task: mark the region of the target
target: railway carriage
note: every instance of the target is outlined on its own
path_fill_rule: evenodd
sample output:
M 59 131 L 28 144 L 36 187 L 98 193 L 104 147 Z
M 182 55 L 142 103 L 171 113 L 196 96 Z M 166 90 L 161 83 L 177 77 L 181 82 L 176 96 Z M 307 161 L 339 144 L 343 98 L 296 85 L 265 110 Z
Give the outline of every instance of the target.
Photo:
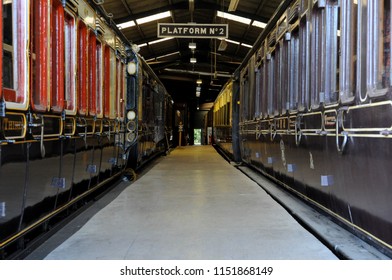
M 217 99 L 216 106 L 221 107 L 231 104 L 233 114 L 217 123 L 232 123 L 233 151 L 223 148 L 235 158 L 242 160 L 278 182 L 309 202 L 330 214 L 360 236 L 372 243 L 391 256 L 392 248 L 392 205 L 391 166 L 392 144 L 391 33 L 391 1 L 321 0 L 298 0 L 283 2 L 235 74 L 233 88 L 239 88 L 239 92 L 233 91 L 231 100 L 221 105 L 221 99 Z
M 170 145 L 172 100 L 162 84 L 150 68 L 125 39 L 100 6 L 81 0 L 1 0 L 0 5 L 0 43 L 3 47 L 0 58 L 0 258 L 11 258 L 31 243 L 39 235 L 46 232 L 58 221 L 63 219 L 77 207 L 84 204 L 86 198 L 104 190 L 108 183 L 119 178 L 126 168 L 138 168 L 154 155 L 166 151 Z

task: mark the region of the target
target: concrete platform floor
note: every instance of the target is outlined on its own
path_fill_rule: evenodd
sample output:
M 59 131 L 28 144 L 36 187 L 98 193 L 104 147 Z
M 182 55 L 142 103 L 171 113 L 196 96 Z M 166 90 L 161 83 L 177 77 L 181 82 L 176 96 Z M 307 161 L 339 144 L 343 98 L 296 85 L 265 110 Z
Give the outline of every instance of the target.
M 97 213 L 75 233 L 59 246 L 48 254 L 45 259 L 77 260 L 90 259 L 120 260 L 125 259 L 136 259 L 151 260 L 158 259 L 171 260 L 179 259 L 184 260 L 217 259 L 221 260 L 240 259 L 314 260 L 337 259 L 333 253 L 304 228 L 258 185 L 225 160 L 210 146 L 177 147 L 170 155 L 159 160 L 151 170 L 123 190 L 118 197 Z

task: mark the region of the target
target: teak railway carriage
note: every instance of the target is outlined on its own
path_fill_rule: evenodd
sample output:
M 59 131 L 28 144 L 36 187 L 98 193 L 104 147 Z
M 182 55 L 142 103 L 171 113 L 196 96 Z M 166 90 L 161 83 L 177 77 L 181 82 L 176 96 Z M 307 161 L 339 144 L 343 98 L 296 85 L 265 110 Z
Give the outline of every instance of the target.
M 25 248 L 34 237 L 50 228 L 55 220 L 59 220 L 86 197 L 120 175 L 125 168 L 136 168 L 156 154 L 166 151 L 170 144 L 172 100 L 156 76 L 143 60 L 135 53 L 100 7 L 81 0 L 62 1 L 58 0 L 1 0 L 0 9 L 0 43 L 3 47 L 0 57 L 0 128 L 0 258 L 9 258 L 20 249 Z
M 299 0 L 283 2 L 251 51 L 236 72 L 231 92 L 226 87 L 216 101 L 214 109 L 215 141 L 237 160 L 242 160 L 268 176 L 275 179 L 301 197 L 331 214 L 365 239 L 377 245 L 391 256 L 392 248 L 392 141 L 391 12 L 392 0 Z M 227 142 L 232 142 L 233 146 L 228 148 Z

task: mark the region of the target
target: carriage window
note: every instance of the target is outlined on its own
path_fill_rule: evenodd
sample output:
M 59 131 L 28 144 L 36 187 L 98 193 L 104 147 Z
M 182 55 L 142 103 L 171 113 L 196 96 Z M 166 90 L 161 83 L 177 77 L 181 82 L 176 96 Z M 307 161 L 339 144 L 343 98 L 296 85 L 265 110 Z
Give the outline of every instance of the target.
M 264 57 L 261 64 L 260 73 L 260 78 L 258 87 L 260 88 L 261 94 L 261 100 L 260 98 L 261 106 L 261 110 L 263 118 L 267 117 L 268 113 L 268 101 L 267 88 L 268 82 L 265 73 L 267 68 L 266 65 L 266 60 Z
M 97 40 L 95 34 L 91 31 L 89 32 L 88 49 L 89 53 L 88 58 L 88 78 L 89 86 L 88 88 L 89 92 L 88 96 L 89 100 L 89 105 L 88 107 L 89 115 L 94 116 L 96 115 L 97 111 L 96 112 L 97 98 L 97 44 Z
M 300 9 L 301 13 L 304 13 L 308 8 L 309 4 L 309 0 L 300 0 Z
M 261 92 L 262 92 L 261 88 L 262 84 L 261 67 L 257 67 L 256 69 L 255 82 L 255 95 L 256 93 L 255 100 L 255 116 L 256 118 L 260 116 L 261 114 Z
M 341 20 L 341 28 L 340 26 L 341 34 L 340 40 L 341 44 L 341 54 L 340 67 L 341 71 L 340 76 L 340 96 L 343 103 L 348 103 L 353 101 L 356 90 L 356 76 L 357 62 L 358 60 L 356 44 L 357 32 L 357 22 L 358 5 L 354 4 L 352 0 L 345 0 L 341 2 L 341 12 L 340 16 Z
M 3 9 L 2 17 L 3 21 L 3 45 L 2 43 L 3 51 L 2 76 L 3 80 L 3 96 L 6 102 L 11 102 L 6 106 L 12 109 L 25 109 L 27 106 L 27 81 L 28 77 L 27 64 L 27 40 L 24 38 L 28 32 L 28 14 L 22 12 L 29 8 L 27 1 L 2 1 Z
M 116 57 L 114 51 L 107 45 L 104 52 L 104 66 L 105 72 L 104 77 L 105 75 L 104 86 L 104 113 L 105 117 L 112 119 L 116 118 L 116 113 L 115 109 L 116 103 L 116 87 L 117 83 L 116 68 Z
M 64 10 L 62 5 L 59 0 L 53 1 L 51 16 L 51 32 L 50 32 L 52 39 L 51 49 L 52 53 L 51 62 L 51 70 L 52 68 L 51 77 L 51 107 L 54 112 L 62 112 L 64 105 L 64 40 Z
M 320 101 L 326 104 L 336 103 L 339 99 L 339 72 L 340 42 L 341 30 L 340 26 L 339 9 L 339 4 L 337 0 L 331 0 L 327 2 L 326 11 L 326 22 L 329 24 L 325 24 L 326 34 L 325 42 L 326 46 L 325 53 L 325 74 L 326 76 L 325 81 L 325 85 L 324 96 L 320 95 Z
M 247 118 L 249 120 L 251 120 L 255 118 L 255 71 L 254 73 L 255 63 L 254 57 L 253 55 L 250 61 L 249 62 L 248 70 L 249 68 L 248 76 L 249 74 L 248 81 L 249 85 L 248 86 L 248 90 L 246 94 L 248 97 L 248 102 L 249 108 Z
M 2 68 L 3 74 L 3 86 L 10 89 L 14 89 L 13 66 L 13 58 L 14 54 L 13 45 L 13 21 L 12 6 L 12 2 L 7 4 L 3 4 L 3 70 Z M 16 100 L 9 100 L 12 101 Z
M 76 56 L 76 52 L 75 48 L 76 44 L 75 19 L 71 15 L 67 14 L 65 16 L 65 24 L 64 28 L 65 32 L 65 48 L 64 53 L 65 61 L 64 66 L 65 64 L 65 81 L 64 85 L 65 91 L 65 108 L 67 112 L 72 114 L 75 113 L 75 103 L 76 105 L 75 94 L 76 91 L 75 86 L 76 86 L 75 81 L 76 70 L 75 67 Z
M 249 86 L 248 75 L 247 71 L 241 75 L 241 112 L 241 117 L 242 121 L 248 120 L 247 119 L 249 106 L 248 101 L 249 103 L 248 93 L 249 95 Z
M 367 72 L 369 73 L 368 82 L 368 95 L 371 97 L 381 96 L 387 93 L 391 85 L 391 66 L 390 62 L 391 56 L 391 44 L 390 35 L 391 33 L 390 24 L 390 0 L 381 0 L 379 1 L 368 1 L 367 8 L 367 25 L 370 30 L 366 33 L 368 37 L 367 42 L 368 53 L 367 64 L 370 68 Z
M 310 80 L 311 106 L 313 109 L 317 109 L 320 105 L 324 98 L 325 90 L 325 85 L 324 80 L 325 78 L 323 66 L 325 62 L 324 57 L 325 59 L 324 31 L 323 26 L 325 15 L 325 9 L 319 8 L 316 4 L 312 11 L 312 17 L 311 48 L 310 60 L 311 78 Z
M 231 102 L 228 102 L 227 105 L 226 120 L 226 125 L 230 125 L 231 117 Z
M 267 54 L 267 62 L 266 77 L 269 77 L 266 81 L 267 83 L 266 87 L 267 91 L 267 112 L 268 116 L 273 116 L 274 110 L 273 111 L 274 105 L 273 101 L 274 91 L 274 80 L 275 82 L 274 73 L 274 61 L 275 59 L 274 54 Z
M 79 79 L 78 88 L 78 108 L 79 114 L 84 115 L 88 114 L 87 113 L 88 96 L 87 98 L 88 91 L 88 68 L 87 70 L 88 64 L 88 50 L 89 52 L 88 45 L 88 32 L 87 28 L 84 23 L 80 22 L 78 28 L 78 63 L 79 67 L 78 72 L 78 81 Z
M 96 113 L 98 117 L 102 117 L 103 113 L 103 100 L 102 102 L 103 96 L 103 50 L 101 42 L 97 40 L 96 43 L 96 67 L 95 71 L 96 79 L 96 99 L 95 97 L 96 105 Z
M 48 53 L 50 49 L 48 43 L 48 25 L 49 21 L 43 19 L 47 18 L 48 10 L 48 5 L 47 1 L 39 1 L 34 1 L 33 6 L 32 26 L 31 39 L 31 47 L 32 53 L 31 57 L 32 73 L 31 71 L 32 79 L 32 91 L 31 95 L 32 99 L 31 102 L 34 110 L 39 111 L 46 111 L 48 100 L 48 66 Z
M 274 116 L 275 116 L 279 115 L 280 111 L 281 91 L 281 84 L 282 62 L 282 51 L 280 45 L 281 44 L 277 44 L 273 55 L 275 64 L 274 65 L 274 83 L 272 96 L 271 101 L 272 101 L 271 106 L 271 111 Z
M 290 112 L 296 110 L 298 105 L 298 81 L 300 69 L 299 66 L 299 33 L 298 28 L 292 32 L 291 37 L 289 44 L 289 63 L 290 65 L 288 74 L 289 76 L 288 80 L 289 82 L 289 87 L 288 91 L 289 95 L 288 100 L 288 108 Z
M 123 105 L 123 101 L 124 97 L 123 93 L 124 87 L 124 82 L 123 80 L 125 73 L 123 73 L 123 64 L 118 58 L 117 61 L 117 90 L 116 105 L 117 109 L 116 110 L 117 114 L 120 118 L 123 117 L 123 108 L 122 110 Z
M 119 73 L 118 74 L 120 77 L 121 88 L 119 102 L 118 109 L 119 117 L 123 119 L 124 118 L 125 106 L 125 95 L 126 89 L 125 78 L 126 68 L 125 63 L 121 63 L 121 68 Z M 164 98 L 164 93 L 162 93 L 162 98 Z
M 114 50 L 110 49 L 110 113 L 109 117 L 113 120 L 116 116 L 117 102 L 116 104 L 117 92 L 117 88 L 116 90 L 117 82 L 117 77 L 116 62 L 116 58 Z
M 280 43 L 282 47 L 281 52 L 281 62 L 280 66 L 281 70 L 280 79 L 280 92 L 281 98 L 278 102 L 278 112 L 282 114 L 285 114 L 289 108 L 288 104 L 289 84 L 289 73 L 290 69 L 292 69 L 291 61 L 289 58 L 290 45 L 290 41 L 286 40 L 287 39 L 282 39 Z
M 299 67 L 298 76 L 299 74 L 298 81 L 298 110 L 303 111 L 307 109 L 309 104 L 309 63 L 308 56 L 309 50 L 308 52 L 309 46 L 309 28 L 308 23 L 306 17 L 303 17 L 300 22 L 299 39 L 299 62 L 298 60 Z

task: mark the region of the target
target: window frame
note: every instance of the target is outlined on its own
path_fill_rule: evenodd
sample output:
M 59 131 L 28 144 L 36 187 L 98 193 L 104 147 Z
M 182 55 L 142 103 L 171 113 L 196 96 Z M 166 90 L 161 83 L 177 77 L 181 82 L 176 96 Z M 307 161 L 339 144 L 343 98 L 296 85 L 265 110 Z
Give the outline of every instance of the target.
M 391 77 L 392 73 L 391 68 L 391 64 L 389 61 L 389 68 L 388 66 L 389 76 L 389 83 L 386 87 L 378 88 L 379 81 L 378 76 L 384 74 L 379 72 L 383 67 L 379 61 L 381 57 L 380 50 L 380 42 L 385 42 L 380 34 L 384 31 L 383 26 L 380 26 L 380 16 L 379 12 L 381 4 L 380 1 L 368 1 L 367 6 L 367 13 L 366 52 L 366 64 L 371 69 L 367 69 L 367 86 L 366 95 L 371 98 L 375 98 L 383 96 L 390 92 L 392 80 Z M 383 0 L 382 3 L 383 4 L 387 1 L 389 1 L 390 11 L 391 9 L 392 1 L 389 0 Z M 391 50 L 392 43 L 390 39 L 389 46 L 389 50 Z M 363 32 L 361 36 L 365 36 Z M 391 55 L 390 51 L 388 55 Z M 382 77 L 381 82 L 382 84 Z
M 115 119 L 116 117 L 116 110 L 115 112 L 116 104 L 117 87 L 116 72 L 117 67 L 115 51 L 107 44 L 104 47 L 104 104 L 104 118 Z
M 49 72 L 51 76 L 50 82 L 51 86 L 50 97 L 50 105 L 53 112 L 60 113 L 64 110 L 65 92 L 65 18 L 64 9 L 61 2 L 58 0 L 53 0 L 51 3 L 51 13 L 50 11 L 51 19 L 50 27 L 51 41 L 52 42 L 51 49 L 52 52 L 51 57 L 51 67 Z
M 359 23 L 358 18 L 358 12 L 359 6 L 357 3 L 357 10 L 354 9 L 354 5 L 352 0 L 341 0 L 340 18 L 341 26 L 341 38 L 340 42 L 341 46 L 340 73 L 339 77 L 340 79 L 340 99 L 343 105 L 351 103 L 355 100 L 357 91 L 360 87 L 355 69 L 358 71 L 358 65 L 360 65 L 360 59 L 358 56 L 358 50 L 360 49 L 354 46 L 358 45 L 356 41 L 359 33 L 357 28 Z M 355 17 L 356 21 L 353 21 L 353 17 Z
M 77 48 L 78 56 L 77 54 L 78 64 L 78 85 L 77 98 L 78 102 L 77 103 L 78 113 L 83 116 L 86 116 L 88 113 L 88 49 L 88 28 L 86 24 L 81 20 L 79 20 L 77 26 L 77 41 L 78 43 Z
M 88 112 L 89 116 L 96 116 L 97 114 L 97 77 L 97 39 L 95 33 L 90 29 L 88 33 L 88 81 L 89 85 L 88 90 Z
M 8 88 L 4 86 L 4 80 L 3 78 L 4 72 L 3 68 L 1 71 L 2 75 L 2 96 L 4 99 L 6 104 L 6 108 L 17 110 L 27 110 L 29 105 L 28 86 L 29 77 L 28 72 L 28 53 L 26 50 L 28 49 L 27 40 L 24 39 L 29 35 L 28 24 L 29 10 L 28 12 L 29 5 L 24 1 L 13 1 L 12 4 L 11 11 L 17 11 L 16 15 L 12 12 L 12 35 L 16 34 L 18 36 L 13 36 L 12 41 L 12 46 L 8 45 L 12 50 L 12 62 L 13 88 Z M 4 35 L 3 31 L 2 32 L 2 41 L 3 51 L 5 43 L 3 39 Z M 15 96 L 14 100 L 10 101 L 8 96 Z M 4 55 L 2 52 L 2 64 L 4 67 Z M 4 12 L 4 8 L 2 5 L 2 16 Z M 2 21 L 2 30 L 3 30 L 4 26 Z
M 76 115 L 77 111 L 77 99 L 76 101 L 77 91 L 77 63 L 76 63 L 78 59 L 77 54 L 77 19 L 73 13 L 66 9 L 64 17 L 64 58 L 65 56 L 64 65 L 65 76 L 64 85 L 64 110 L 67 115 Z
M 289 67 L 288 80 L 289 80 L 288 95 L 287 103 L 288 103 L 287 109 L 290 114 L 298 113 L 299 95 L 298 89 L 299 87 L 299 77 L 300 69 L 299 64 L 300 50 L 299 46 L 300 36 L 299 23 L 298 21 L 291 27 L 291 32 L 289 46 L 289 59 L 291 67 Z
M 325 104 L 326 108 L 330 107 L 335 106 L 339 103 L 340 99 L 340 81 L 339 77 L 341 69 L 340 68 L 339 54 L 341 51 L 341 45 L 338 39 L 338 32 L 341 25 L 341 21 L 339 27 L 340 15 L 339 0 L 327 0 L 325 10 L 325 19 L 324 24 L 326 32 L 325 34 L 325 38 L 323 38 L 323 45 L 325 45 L 325 69 L 324 73 L 325 77 L 324 84 L 324 96 L 320 96 L 320 102 Z
M 46 112 L 50 103 L 51 72 L 49 71 L 51 52 L 50 54 L 51 37 L 49 37 L 51 25 L 50 21 L 51 15 L 51 7 L 48 0 L 38 0 L 31 3 L 32 17 L 30 39 L 31 43 L 30 48 L 31 55 L 30 60 L 30 75 L 31 79 L 30 92 L 31 101 L 30 103 L 33 111 L 40 112 Z
M 316 110 L 320 108 L 322 99 L 321 95 L 325 94 L 325 36 L 323 27 L 325 24 L 325 11 L 324 7 L 320 7 L 315 3 L 311 11 L 311 20 L 312 30 L 310 38 L 311 47 L 310 50 L 310 65 L 311 69 L 310 88 L 310 107 L 312 110 Z
M 96 101 L 96 116 L 99 118 L 103 118 L 104 114 L 103 104 L 104 98 L 104 48 L 104 44 L 97 36 L 96 41 L 96 45 L 97 61 L 96 66 L 97 64 L 96 71 L 97 82 Z
M 307 14 L 300 19 L 299 26 L 299 62 L 298 60 L 300 70 L 298 80 L 298 111 L 303 112 L 309 110 L 310 88 L 310 35 L 310 28 Z

